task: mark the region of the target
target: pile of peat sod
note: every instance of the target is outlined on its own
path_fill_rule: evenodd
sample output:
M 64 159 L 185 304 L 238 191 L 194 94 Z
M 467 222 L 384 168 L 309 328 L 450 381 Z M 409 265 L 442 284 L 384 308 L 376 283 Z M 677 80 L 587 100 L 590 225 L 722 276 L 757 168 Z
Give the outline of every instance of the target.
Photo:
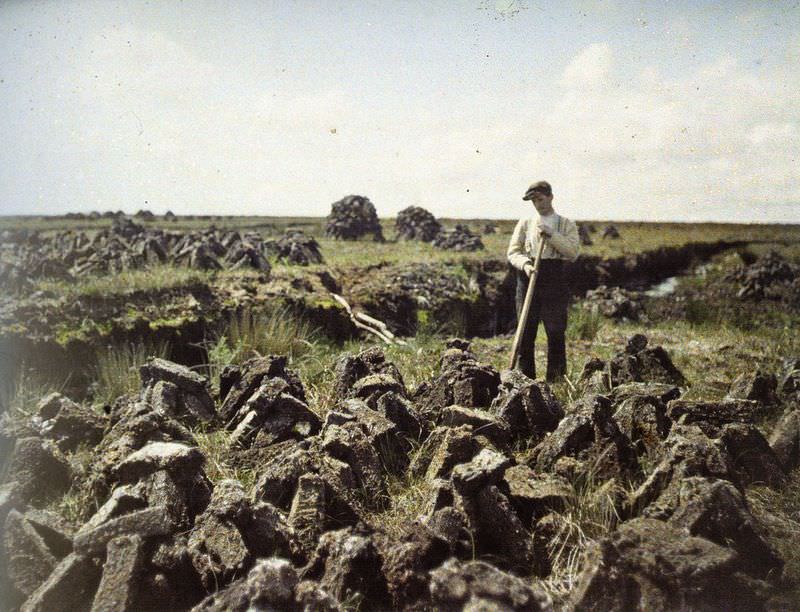
M 800 574 L 800 343 L 787 327 L 799 319 L 798 270 L 790 255 L 745 256 L 722 252 L 669 295 L 651 298 L 633 288 L 597 285 L 616 278 L 618 264 L 595 258 L 574 263 L 575 271 L 598 269 L 586 301 L 571 310 L 569 379 L 551 385 L 505 368 L 509 334 L 461 339 L 438 334 L 431 326 L 398 344 L 377 346 L 354 327 L 335 342 L 324 329 L 282 328 L 279 319 L 249 337 L 245 320 L 198 344 L 181 330 L 170 351 L 119 368 L 119 376 L 135 376 L 135 384 L 113 397 L 17 385 L 0 418 L 0 524 L 0 603 L 7 610 L 237 610 L 776 610 L 796 607 Z M 205 318 L 214 309 L 277 299 L 296 304 L 306 292 L 320 305 L 329 290 L 346 296 L 354 310 L 368 303 L 367 272 L 393 286 L 375 316 L 392 311 L 392 295 L 406 295 L 408 312 L 394 315 L 409 325 L 423 315 L 442 318 L 467 301 L 484 313 L 512 300 L 508 270 L 496 262 L 398 265 L 381 263 L 369 268 L 282 267 L 287 263 L 323 265 L 320 243 L 297 230 L 273 240 L 216 229 L 173 234 L 121 220 L 99 238 L 73 233 L 34 239 L 24 234 L 6 250 L 5 283 L 35 302 L 14 266 L 42 270 L 60 260 L 66 276 L 98 252 L 134 253 L 145 259 L 201 249 L 221 264 L 248 260 L 247 268 L 190 294 Z M 349 236 L 352 218 L 359 234 L 378 232 L 365 199 L 337 206 L 327 231 L 338 240 Z M 461 229 L 436 234 L 466 250 L 479 238 Z M 769 349 L 757 362 L 740 339 L 760 335 Z M 724 322 L 733 307 L 752 313 L 748 321 Z M 636 269 L 627 257 L 636 286 L 651 269 Z M 727 360 L 726 378 L 706 367 Z M 261 347 L 276 347 L 279 336 L 287 339 L 285 352 Z M 19 332 L 4 320 L 5 335 Z
M 395 229 L 398 239 L 409 240 L 419 240 L 425 242 L 429 242 L 433 241 L 442 229 L 441 224 L 436 219 L 433 214 L 421 207 L 415 206 L 411 206 L 400 211 L 397 216 L 395 224 Z
M 3 247 L 5 257 L 0 260 L 0 286 L 16 292 L 29 288 L 34 280 L 44 278 L 70 281 L 99 274 L 108 274 L 141 269 L 158 264 L 184 265 L 192 269 L 211 270 L 246 268 L 269 273 L 268 251 L 260 234 L 251 232 L 241 235 L 238 231 L 222 231 L 214 228 L 193 232 L 168 231 L 145 227 L 126 217 L 116 217 L 112 226 L 90 235 L 88 232 L 69 230 L 46 236 L 37 233 L 6 236 Z

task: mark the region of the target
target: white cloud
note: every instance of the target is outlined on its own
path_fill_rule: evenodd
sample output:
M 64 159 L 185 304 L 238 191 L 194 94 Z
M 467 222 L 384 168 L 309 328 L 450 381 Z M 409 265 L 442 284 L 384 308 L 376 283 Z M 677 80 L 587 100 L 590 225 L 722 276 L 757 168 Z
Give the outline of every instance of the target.
M 561 83 L 568 87 L 596 86 L 605 84 L 611 70 L 612 58 L 610 46 L 606 43 L 596 43 L 587 47 L 568 64 L 562 74 Z
M 752 127 L 748 135 L 750 142 L 755 145 L 768 145 L 779 146 L 789 144 L 792 139 L 796 140 L 798 136 L 798 127 L 796 123 L 790 122 L 778 123 L 768 122 L 758 124 Z
M 644 67 L 638 78 L 628 79 L 613 87 L 597 85 L 616 81 L 610 45 L 593 45 L 584 49 L 566 66 L 559 91 L 538 123 L 542 149 L 526 156 L 537 177 L 550 177 L 561 200 L 575 216 L 610 218 L 719 218 L 721 206 L 730 212 L 738 206 L 753 220 L 752 203 L 780 203 L 800 200 L 800 140 L 798 128 L 798 92 L 786 90 L 787 79 L 797 81 L 800 72 L 773 74 L 750 72 L 732 57 L 721 57 L 677 78 L 665 78 L 655 67 Z M 785 207 L 775 214 L 786 215 Z

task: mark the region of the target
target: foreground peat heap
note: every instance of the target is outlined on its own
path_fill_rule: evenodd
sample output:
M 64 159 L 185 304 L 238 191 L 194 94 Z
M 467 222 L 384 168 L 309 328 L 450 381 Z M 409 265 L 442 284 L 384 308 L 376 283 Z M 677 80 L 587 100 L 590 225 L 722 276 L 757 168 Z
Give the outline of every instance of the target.
M 436 219 L 433 214 L 421 207 L 415 206 L 410 206 L 400 211 L 397 216 L 395 224 L 395 229 L 398 239 L 407 240 L 418 240 L 424 242 L 432 242 L 440 232 L 442 228 L 441 224 Z
M 744 492 L 756 482 L 779 489 L 800 459 L 800 410 L 791 403 L 768 441 L 754 423 L 780 393 L 767 374 L 736 382 L 728 399 L 717 403 L 681 399 L 682 387 L 664 380 L 655 367 L 636 369 L 639 381 L 614 380 L 601 392 L 588 381 L 585 392 L 563 406 L 546 383 L 481 363 L 465 340 L 451 340 L 431 378 L 410 390 L 399 370 L 378 347 L 342 355 L 332 368 L 334 403 L 323 415 L 316 412 L 300 379 L 280 356 L 259 357 L 223 370 L 216 398 L 207 379 L 181 365 L 154 358 L 142 366 L 140 393 L 119 398 L 101 415 L 56 394 L 43 399 L 32 418 L 2 421 L 2 450 L 9 465 L 0 493 L 0 520 L 4 523 L 0 576 L 8 607 L 23 610 L 341 610 L 358 603 L 362 609 L 530 610 L 575 609 L 693 609 L 760 610 L 780 608 L 782 561 L 751 512 Z M 70 489 L 94 500 L 70 521 L 46 509 Z M 639 336 L 620 358 L 664 364 Z M 80 452 L 93 454 L 88 464 L 77 461 Z M 246 483 L 231 476 L 249 474 Z
M 684 385 L 686 381 L 683 374 L 676 368 L 666 350 L 659 346 L 649 348 L 647 337 L 642 334 L 636 334 L 629 338 L 624 351 L 619 353 L 607 362 L 597 358 L 591 359 L 585 364 L 580 381 L 587 382 L 595 389 L 602 391 L 630 382 L 653 382 L 676 385 Z
M 3 260 L 0 264 L 0 285 L 17 290 L 27 288 L 31 279 L 48 278 L 68 280 L 92 274 L 105 274 L 138 269 L 157 264 L 169 263 L 185 265 L 197 269 L 209 270 L 246 267 L 269 273 L 268 252 L 261 236 L 256 233 L 241 234 L 235 231 L 223 231 L 213 228 L 204 231 L 176 232 L 145 227 L 126 217 L 115 218 L 112 226 L 93 235 L 72 231 L 60 232 L 49 238 L 33 234 L 11 244 L 4 252 Z
M 381 225 L 374 205 L 367 197 L 356 195 L 350 195 L 332 204 L 332 209 L 327 218 L 326 229 L 326 235 L 333 238 L 345 240 L 356 240 L 372 233 L 375 242 L 384 242 Z
M 800 306 L 800 266 L 787 261 L 777 252 L 772 251 L 754 263 L 740 267 L 725 276 L 725 280 L 734 282 L 739 284 L 738 297 L 749 299 L 787 299 Z
M 473 251 L 482 250 L 484 246 L 479 235 L 472 233 L 467 225 L 457 224 L 453 229 L 440 231 L 433 242 L 434 246 L 441 249 L 460 251 Z
M 306 266 L 310 264 L 318 264 L 323 263 L 323 257 L 320 250 L 320 245 L 313 236 L 306 235 L 301 229 L 286 229 L 284 236 L 277 240 L 270 240 L 265 243 L 266 249 L 279 260 L 289 264 Z

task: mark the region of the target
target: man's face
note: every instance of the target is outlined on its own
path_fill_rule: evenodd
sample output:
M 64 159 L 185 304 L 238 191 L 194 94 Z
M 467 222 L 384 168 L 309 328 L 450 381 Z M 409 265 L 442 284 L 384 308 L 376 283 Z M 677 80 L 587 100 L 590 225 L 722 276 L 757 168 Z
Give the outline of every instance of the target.
M 552 202 L 553 198 L 551 194 L 550 196 L 537 192 L 533 194 L 531 201 L 534 206 L 539 214 L 545 214 L 549 213 L 552 209 Z

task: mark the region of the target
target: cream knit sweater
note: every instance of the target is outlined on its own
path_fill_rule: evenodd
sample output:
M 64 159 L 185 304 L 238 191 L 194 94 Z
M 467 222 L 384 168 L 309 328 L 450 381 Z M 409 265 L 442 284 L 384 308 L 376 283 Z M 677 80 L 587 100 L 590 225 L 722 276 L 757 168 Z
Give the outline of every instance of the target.
M 537 227 L 540 219 L 548 223 L 554 230 L 553 235 L 548 238 L 542 254 L 542 259 L 558 259 L 575 260 L 578 255 L 580 243 L 577 225 L 572 221 L 554 213 L 555 220 L 541 218 L 537 215 L 519 220 L 512 235 L 507 252 L 507 258 L 511 265 L 520 270 L 524 269 L 525 264 L 531 261 L 538 248 L 538 231 Z

